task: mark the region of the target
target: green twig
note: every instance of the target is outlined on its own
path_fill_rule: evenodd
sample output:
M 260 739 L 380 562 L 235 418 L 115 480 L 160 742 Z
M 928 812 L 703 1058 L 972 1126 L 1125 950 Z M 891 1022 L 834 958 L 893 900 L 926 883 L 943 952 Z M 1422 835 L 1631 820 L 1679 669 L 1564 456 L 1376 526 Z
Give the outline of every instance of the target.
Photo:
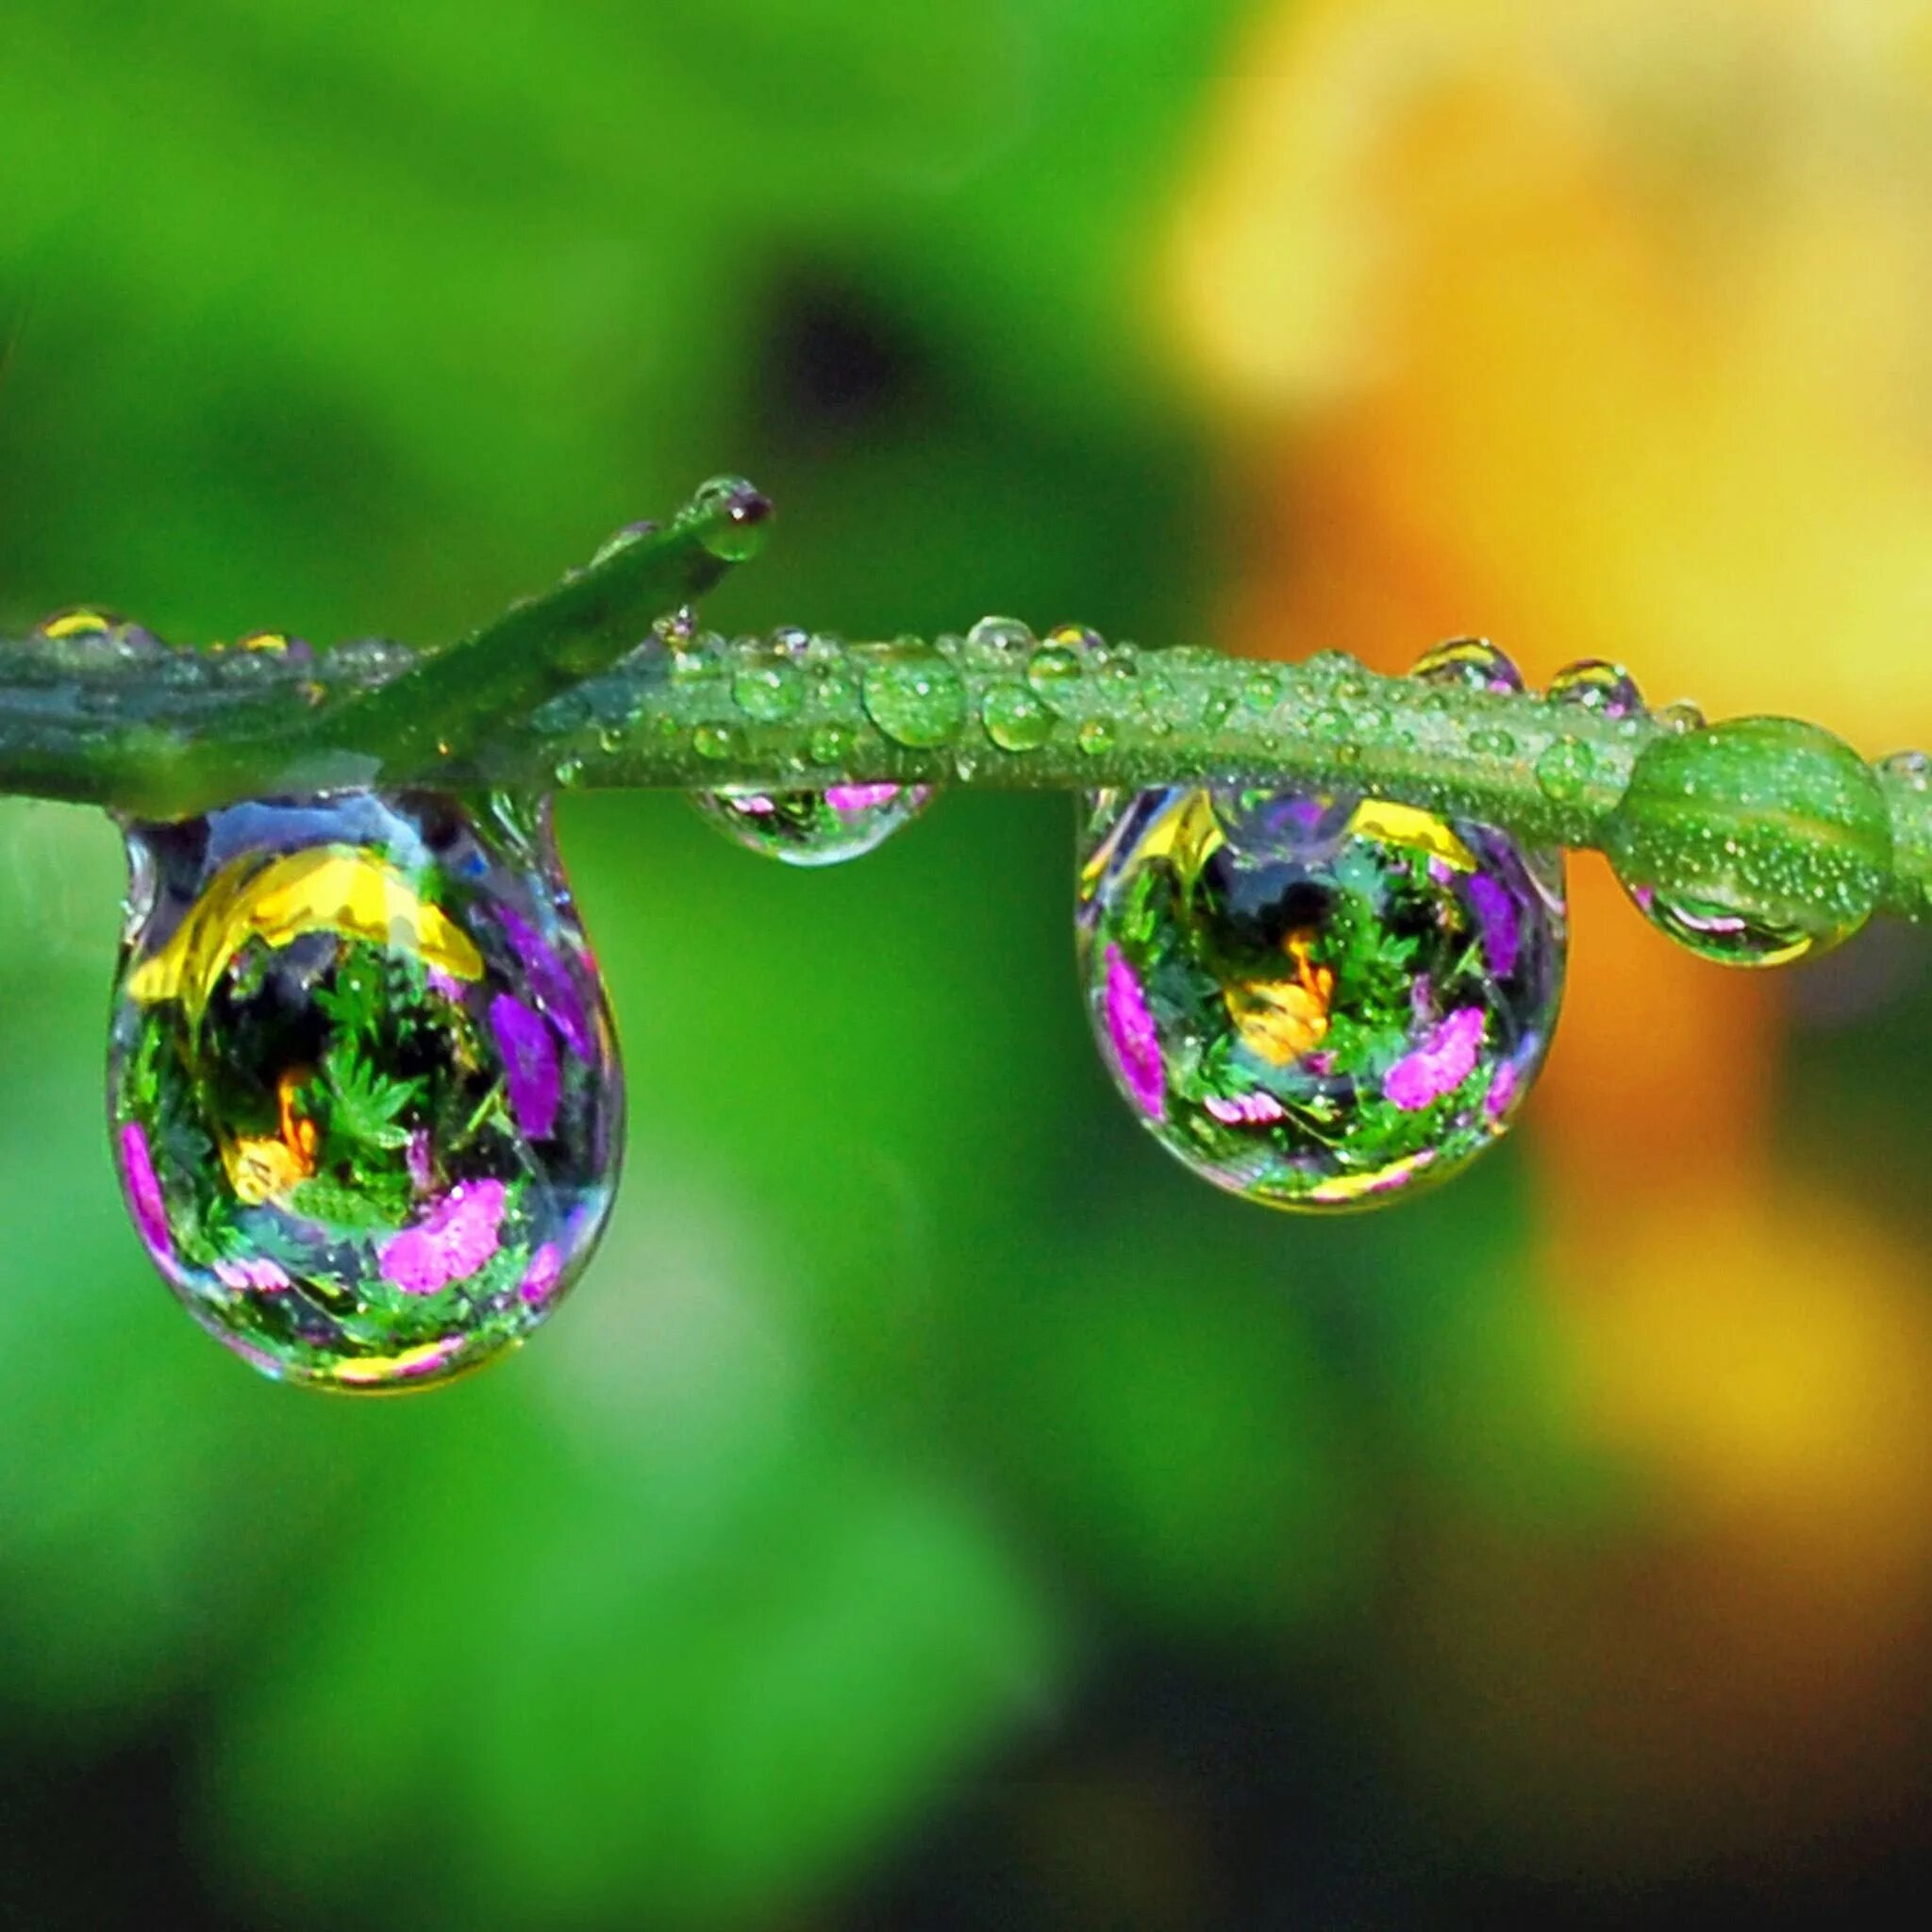
M 769 507 L 747 485 L 710 485 L 666 527 L 608 547 L 591 566 L 458 643 L 429 654 L 358 644 L 306 661 L 293 653 L 171 651 L 119 635 L 0 642 L 0 789 L 94 803 L 143 816 L 181 816 L 229 798 L 375 783 L 542 790 L 558 786 L 786 789 L 887 780 L 989 788 L 1085 790 L 1216 778 L 1358 791 L 1506 827 L 1531 842 L 1607 849 L 1634 880 L 1760 909 L 1774 922 L 1807 908 L 1846 925 L 1879 906 L 1918 918 L 1932 905 L 1932 792 L 1921 762 L 1895 758 L 1874 768 L 1814 727 L 1746 723 L 1702 729 L 1641 714 L 1616 719 L 1578 705 L 1376 675 L 1332 653 L 1293 664 L 1264 664 L 1193 646 L 1144 651 L 1061 634 L 1041 646 L 1018 625 L 988 622 L 961 639 L 849 644 L 799 632 L 729 641 L 673 615 L 750 552 Z

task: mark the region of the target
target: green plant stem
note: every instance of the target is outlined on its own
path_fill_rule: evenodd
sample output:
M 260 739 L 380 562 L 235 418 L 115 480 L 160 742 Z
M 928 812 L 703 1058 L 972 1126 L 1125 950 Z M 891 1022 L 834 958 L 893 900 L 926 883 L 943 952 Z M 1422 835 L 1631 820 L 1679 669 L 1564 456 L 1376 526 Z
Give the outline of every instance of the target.
M 1531 843 L 1617 848 L 1631 833 L 1625 796 L 1639 757 L 1674 731 L 1648 715 L 1613 719 L 1573 704 L 1379 676 L 1337 655 L 1266 666 L 1200 647 L 1072 649 L 1046 665 L 1010 630 L 955 640 L 850 644 L 800 633 L 735 641 L 654 622 L 708 590 L 751 546 L 768 506 L 742 485 L 708 487 L 662 531 L 641 537 L 455 645 L 425 654 L 362 645 L 304 662 L 291 656 L 107 648 L 97 641 L 0 642 L 0 788 L 153 817 L 183 816 L 232 798 L 368 784 L 541 791 L 558 787 L 801 788 L 883 781 L 977 788 L 1089 790 L 1210 778 L 1357 791 L 1504 827 Z M 1907 767 L 1866 767 L 1823 733 L 1771 735 L 1731 748 L 1746 780 L 1721 798 L 1673 799 L 1662 885 L 1708 874 L 1714 856 L 1769 906 L 1835 896 L 1920 918 L 1932 907 L 1932 791 Z M 913 729 L 879 695 L 919 676 L 924 699 Z

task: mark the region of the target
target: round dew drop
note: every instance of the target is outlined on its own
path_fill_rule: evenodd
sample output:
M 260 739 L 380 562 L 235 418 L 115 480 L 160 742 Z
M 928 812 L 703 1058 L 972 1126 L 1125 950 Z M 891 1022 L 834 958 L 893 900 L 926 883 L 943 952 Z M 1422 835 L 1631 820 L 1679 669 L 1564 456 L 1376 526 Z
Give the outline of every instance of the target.
M 815 869 L 867 855 L 926 808 L 935 788 L 885 783 L 834 786 L 824 790 L 764 791 L 745 789 L 691 793 L 693 806 L 706 822 L 746 849 L 791 865 Z
M 964 723 L 966 697 L 964 682 L 957 667 L 943 655 L 924 644 L 909 643 L 891 647 L 869 660 L 863 675 L 862 699 L 866 711 L 878 730 L 892 742 L 910 748 L 931 748 L 952 742 Z
M 1521 693 L 1525 687 L 1519 668 L 1505 652 L 1486 639 L 1466 638 L 1448 641 L 1434 647 L 1418 659 L 1409 675 L 1424 683 L 1445 688 L 1505 693 Z
M 1633 904 L 1661 931 L 1695 954 L 1721 963 L 1753 968 L 1786 964 L 1830 950 L 1857 933 L 1876 908 L 1890 872 L 1892 845 L 1889 808 L 1876 776 L 1853 749 L 1816 726 L 1780 718 L 1744 718 L 1652 741 L 1638 758 L 1623 797 L 1605 828 L 1604 848 Z M 1795 841 L 1793 832 L 1806 826 L 1824 837 Z
M 199 1324 L 267 1375 L 341 1391 L 399 1391 L 447 1380 L 519 1344 L 550 1312 L 587 1262 L 607 1219 L 621 1158 L 624 1106 L 617 1046 L 604 991 L 559 868 L 545 812 L 497 800 L 480 816 L 432 793 L 354 793 L 241 804 L 189 822 L 128 826 L 131 886 L 108 1049 L 110 1130 L 130 1216 L 152 1260 Z
M 1556 673 L 1545 692 L 1549 701 L 1574 706 L 1613 720 L 1641 713 L 1643 705 L 1640 688 L 1624 667 L 1606 659 L 1589 658 L 1575 661 Z
M 1559 855 L 1525 854 L 1500 831 L 1358 796 L 1232 788 L 1173 787 L 1091 795 L 1079 887 L 1076 932 L 1089 1011 L 1104 1062 L 1142 1124 L 1181 1161 L 1221 1188 L 1274 1208 L 1321 1209 L 1374 1205 L 1447 1178 L 1504 1134 L 1542 1061 L 1560 1004 L 1566 937 Z

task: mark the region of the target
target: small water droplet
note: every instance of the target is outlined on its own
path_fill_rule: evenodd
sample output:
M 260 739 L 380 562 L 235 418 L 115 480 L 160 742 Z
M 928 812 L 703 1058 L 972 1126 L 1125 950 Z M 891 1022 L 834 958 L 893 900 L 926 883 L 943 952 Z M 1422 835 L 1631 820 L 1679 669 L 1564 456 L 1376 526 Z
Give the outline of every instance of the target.
M 706 549 L 722 560 L 740 563 L 755 558 L 764 546 L 773 512 L 773 504 L 743 478 L 729 475 L 711 478 L 695 492 L 691 509 L 699 516 L 720 519 L 704 540 Z
M 863 672 L 862 695 L 865 709 L 877 728 L 891 741 L 912 748 L 930 748 L 949 743 L 957 737 L 964 722 L 966 694 L 961 674 L 948 659 L 914 640 L 900 642 L 872 658 Z
M 996 660 L 1016 659 L 1024 662 L 1036 647 L 1037 641 L 1031 629 L 1018 619 L 1001 616 L 986 616 L 974 625 L 967 634 L 968 647 L 987 658 Z
M 1513 757 L 1518 749 L 1517 741 L 1513 734 L 1502 728 L 1485 726 L 1470 732 L 1469 744 L 1473 750 L 1483 756 L 1503 758 Z
M 1025 685 L 1013 682 L 995 684 L 988 689 L 982 701 L 981 715 L 986 735 L 1002 750 L 1018 753 L 1035 750 L 1048 741 L 1058 724 L 1056 713 Z
M 1565 737 L 1550 744 L 1539 758 L 1534 770 L 1540 789 L 1551 802 L 1559 805 L 1573 805 L 1586 793 L 1595 775 L 1596 759 L 1589 745 L 1576 738 Z
M 692 749 L 698 757 L 715 762 L 730 759 L 737 751 L 737 737 L 730 728 L 708 723 L 697 725 L 691 733 Z
M 558 787 L 565 789 L 575 788 L 580 780 L 584 770 L 583 759 L 574 757 L 567 757 L 558 760 L 554 769 L 555 780 Z
M 1209 732 L 1218 731 L 1234 712 L 1234 700 L 1226 692 L 1217 690 L 1208 692 L 1202 702 L 1201 722 L 1204 728 Z
M 1693 701 L 1683 699 L 1667 704 L 1653 714 L 1656 723 L 1674 736 L 1707 729 L 1707 721 L 1702 708 Z
M 1891 754 L 1878 760 L 1874 768 L 1882 778 L 1899 784 L 1915 792 L 1923 793 L 1932 789 L 1932 757 L 1922 751 L 1907 750 Z
M 125 1199 L 142 1245 L 182 1303 L 215 1338 L 269 1376 L 344 1391 L 407 1390 L 442 1381 L 516 1348 L 556 1306 L 590 1256 L 609 1208 L 622 1139 L 623 1088 L 606 999 L 542 820 L 508 802 L 480 813 L 429 793 L 349 793 L 232 806 L 198 821 L 129 828 L 134 891 L 110 1024 L 108 1078 L 111 1125 Z
M 854 743 L 854 734 L 845 726 L 834 722 L 826 722 L 813 728 L 808 741 L 808 750 L 814 763 L 824 766 L 837 766 L 842 764 Z
M 1611 719 L 1635 715 L 1642 711 L 1642 696 L 1635 680 L 1624 666 L 1602 658 L 1586 658 L 1571 663 L 1558 671 L 1550 682 L 1545 695 L 1551 702 L 1573 705 Z
M 1524 689 L 1522 675 L 1510 657 L 1488 640 L 1474 637 L 1450 640 L 1434 647 L 1418 659 L 1409 675 L 1416 680 L 1447 688 L 1496 692 L 1521 692 Z
M 1028 683 L 1035 693 L 1049 703 L 1065 703 L 1083 676 L 1083 665 L 1079 652 L 1062 644 L 1048 642 L 1034 652 L 1028 662 L 1026 675 Z
M 1249 709 L 1263 713 L 1272 710 L 1278 702 L 1281 691 L 1281 679 L 1275 672 L 1265 669 L 1250 671 L 1243 678 L 1241 688 L 1241 701 Z
M 1090 756 L 1105 756 L 1113 750 L 1117 742 L 1117 731 L 1112 720 L 1101 717 L 1086 720 L 1077 730 L 1076 741 L 1081 752 Z
M 675 647 L 683 645 L 695 636 L 698 626 L 698 614 L 693 606 L 686 605 L 655 620 L 652 632 L 660 641 Z
M 760 652 L 741 660 L 733 679 L 733 699 L 741 710 L 758 723 L 781 723 L 797 715 L 805 701 L 805 677 L 794 660 L 780 648 Z
M 926 808 L 934 788 L 876 783 L 835 786 L 822 790 L 772 791 L 750 788 L 691 794 L 691 803 L 706 821 L 744 848 L 792 866 L 813 868 L 843 862 L 869 853 Z
M 1458 1171 L 1506 1131 L 1543 1059 L 1560 999 L 1565 944 L 1559 855 L 1526 855 L 1500 831 L 1374 800 L 1257 788 L 1168 788 L 1091 797 L 1077 913 L 1082 969 L 1096 1041 L 1114 1081 L 1148 1129 L 1192 1171 L 1242 1198 L 1280 1208 L 1337 1209 L 1408 1195 Z

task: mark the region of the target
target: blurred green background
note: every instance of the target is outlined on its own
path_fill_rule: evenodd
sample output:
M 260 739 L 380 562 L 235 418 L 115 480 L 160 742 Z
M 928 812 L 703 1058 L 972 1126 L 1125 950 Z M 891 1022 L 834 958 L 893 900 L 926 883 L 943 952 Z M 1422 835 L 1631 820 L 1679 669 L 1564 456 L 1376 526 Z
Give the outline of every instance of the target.
M 1072 975 L 1067 802 L 961 796 L 848 873 L 794 874 L 731 850 L 670 796 L 567 797 L 560 832 L 624 1032 L 634 1114 L 625 1191 L 599 1263 L 538 1344 L 497 1373 L 416 1403 L 337 1404 L 270 1387 L 208 1345 L 147 1272 L 115 1199 L 99 1092 L 120 844 L 99 814 L 0 805 L 0 1918 L 24 1925 L 1150 1928 L 1701 1921 L 1722 1906 L 1796 1924 L 1923 1884 L 1932 1621 L 1932 1345 L 1922 1104 L 1932 1026 L 1924 946 L 1889 932 L 1771 991 L 1674 958 L 1585 873 L 1571 1031 L 1524 1133 L 1456 1187 L 1399 1211 L 1320 1225 L 1243 1208 L 1190 1179 L 1139 1133 L 1093 1061 Z M 0 623 L 88 597 L 178 638 L 456 634 L 726 468 L 777 499 L 777 541 L 712 604 L 716 624 L 929 633 L 1001 609 L 1158 642 L 1210 636 L 1284 654 L 1341 641 L 1391 664 L 1455 630 L 1496 627 L 1538 674 L 1608 641 L 1648 679 L 1932 739 L 1922 558 L 1932 558 L 1932 413 L 1920 241 L 1932 35 L 1914 5 L 1858 41 L 1824 4 L 1494 8 L 1201 0 L 983 0 L 969 8 L 807 0 L 156 7 L 14 0 L 0 37 Z

